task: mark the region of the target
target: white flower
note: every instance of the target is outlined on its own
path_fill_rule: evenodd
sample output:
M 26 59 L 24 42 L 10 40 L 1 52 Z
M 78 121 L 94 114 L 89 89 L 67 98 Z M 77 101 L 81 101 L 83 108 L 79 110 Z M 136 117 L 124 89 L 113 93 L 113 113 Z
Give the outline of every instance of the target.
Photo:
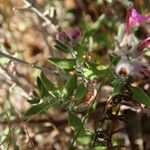
M 132 75 L 133 71 L 133 67 L 131 63 L 131 62 L 128 61 L 127 57 L 125 57 L 121 58 L 121 59 L 116 66 L 115 71 L 116 74 L 122 77 L 123 77 L 127 76 Z

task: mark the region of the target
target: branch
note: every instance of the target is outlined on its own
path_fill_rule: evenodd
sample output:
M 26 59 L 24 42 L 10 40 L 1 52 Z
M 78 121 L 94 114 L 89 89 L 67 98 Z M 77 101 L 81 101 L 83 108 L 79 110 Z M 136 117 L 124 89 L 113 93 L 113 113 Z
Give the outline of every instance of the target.
M 38 69 L 39 70 L 44 71 L 50 73 L 58 74 L 58 72 L 52 70 L 46 69 L 48 68 L 41 67 L 35 64 L 31 64 L 25 61 L 14 57 L 9 55 L 10 54 L 3 53 L 1 50 L 0 52 L 0 56 L 2 56 L 11 60 L 12 61 L 17 62 L 21 64 L 23 64 L 29 67 Z
M 29 1 L 25 0 L 22 1 L 24 2 L 26 6 L 18 8 L 17 9 L 23 10 L 28 8 L 32 10 L 34 12 L 41 18 L 46 22 L 46 25 L 50 25 L 52 30 L 54 31 L 52 32 L 57 32 L 58 31 L 55 25 L 53 24 L 52 23 L 50 19 L 49 19 L 37 9 L 34 7 L 32 5 Z
M 12 85 L 14 83 L 16 85 L 21 88 L 23 92 L 23 96 L 27 98 L 28 99 L 30 99 L 31 98 L 25 88 L 13 75 L 8 72 L 8 70 L 1 65 L 0 66 L 0 67 L 4 73 L 4 75 L 8 78 Z

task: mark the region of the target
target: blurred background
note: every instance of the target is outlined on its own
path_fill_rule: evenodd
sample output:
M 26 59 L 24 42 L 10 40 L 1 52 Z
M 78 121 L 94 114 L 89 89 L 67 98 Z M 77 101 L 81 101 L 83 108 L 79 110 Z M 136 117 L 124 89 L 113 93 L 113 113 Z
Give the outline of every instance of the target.
M 108 52 L 113 49 L 117 34 L 121 24 L 125 22 L 128 7 L 133 4 L 139 12 L 145 15 L 150 15 L 150 0 L 70 0 L 4 0 L 0 0 L 0 50 L 24 61 L 48 68 L 54 69 L 56 68 L 48 63 L 47 58 L 51 56 L 63 57 L 65 53 L 61 53 L 54 49 L 54 42 L 59 32 L 66 31 L 73 27 L 78 27 L 83 35 L 88 26 L 93 26 L 94 31 L 91 35 L 91 42 L 93 42 L 93 47 L 89 50 L 89 54 L 92 59 L 100 63 L 103 62 L 108 63 Z M 43 150 L 66 150 L 68 145 L 73 137 L 73 133 L 68 125 L 67 114 L 63 111 L 55 108 L 51 108 L 46 112 L 36 116 L 23 125 L 21 123 L 29 119 L 22 114 L 31 106 L 26 100 L 31 98 L 33 89 L 37 89 L 36 81 L 36 77 L 40 74 L 39 70 L 17 63 L 3 57 L 0 57 L 0 139 L 0 149 L 19 150 L 28 150 L 32 149 Z M 137 29 L 135 34 L 139 40 L 145 39 L 150 31 L 150 25 L 148 22 Z M 147 129 L 142 129 L 138 119 L 140 118 L 136 114 L 127 112 L 131 115 L 136 116 L 132 126 L 139 126 L 140 130 L 144 133 L 143 139 L 150 140 L 150 133 L 149 126 L 146 125 Z M 103 105 L 102 104 L 97 112 L 91 113 L 92 117 L 87 125 L 92 129 L 99 119 L 99 117 L 103 112 Z M 133 142 L 132 141 L 135 135 L 134 133 L 131 138 L 127 138 L 127 134 L 131 133 L 129 130 L 126 134 L 117 135 L 117 139 L 128 145 Z M 60 75 L 53 74 L 46 74 L 52 81 L 62 84 L 64 83 Z M 104 86 L 101 98 L 105 101 L 112 88 L 109 86 Z M 150 125 L 150 110 L 144 114 L 147 121 Z M 83 142 L 75 149 L 86 149 Z M 147 141 L 143 141 L 148 145 L 146 149 L 150 149 L 150 143 Z M 142 81 L 138 84 L 143 87 L 146 83 Z M 13 130 L 19 128 L 15 131 Z

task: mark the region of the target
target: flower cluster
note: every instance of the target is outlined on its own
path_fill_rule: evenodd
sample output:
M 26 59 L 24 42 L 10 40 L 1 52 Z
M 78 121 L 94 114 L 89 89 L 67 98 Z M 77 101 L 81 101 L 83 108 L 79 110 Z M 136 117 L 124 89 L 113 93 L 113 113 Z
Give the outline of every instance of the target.
M 59 39 L 62 43 L 66 43 L 70 41 L 73 43 L 77 43 L 79 41 L 81 34 L 81 33 L 77 27 L 72 28 L 70 31 L 67 32 L 65 31 L 60 32 L 58 36 L 58 41 Z
M 138 44 L 136 44 L 133 42 L 134 34 L 133 29 L 138 25 L 142 24 L 148 20 L 150 20 L 150 16 L 144 16 L 140 14 L 133 8 L 129 8 L 127 14 L 126 22 L 124 26 L 123 35 L 123 36 L 119 44 L 120 51 L 121 49 L 126 50 L 121 53 L 120 54 L 121 58 L 116 67 L 115 71 L 118 76 L 122 77 L 133 76 L 133 75 L 144 76 L 150 77 L 150 71 L 148 67 L 144 64 L 140 63 L 139 58 L 143 55 L 145 48 L 149 48 L 150 46 L 150 36 L 149 36 Z

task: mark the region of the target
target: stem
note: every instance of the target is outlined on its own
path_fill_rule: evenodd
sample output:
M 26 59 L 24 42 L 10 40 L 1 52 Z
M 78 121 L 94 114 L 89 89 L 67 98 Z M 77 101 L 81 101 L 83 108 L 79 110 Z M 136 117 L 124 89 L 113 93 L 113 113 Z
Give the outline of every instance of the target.
M 46 25 L 50 25 L 52 30 L 55 32 L 57 32 L 58 31 L 56 26 L 54 25 L 50 19 L 49 19 L 42 13 L 37 9 L 34 7 L 32 5 L 29 1 L 25 0 L 22 1 L 26 4 L 26 6 L 22 8 L 17 8 L 20 9 L 25 9 L 29 8 L 30 9 L 34 12 L 41 18 L 46 22 Z
M 23 64 L 29 67 L 38 69 L 39 70 L 51 73 L 58 74 L 58 72 L 52 70 L 46 69 L 48 68 L 41 67 L 35 64 L 31 64 L 25 61 L 14 57 L 9 55 L 10 54 L 3 53 L 1 50 L 0 52 L 0 56 L 2 56 L 11 60 L 15 62 L 17 62 L 21 64 Z
M 50 106 L 44 108 L 37 113 L 35 114 L 27 120 L 21 123 L 21 126 L 20 124 L 21 127 L 17 127 L 10 132 L 7 136 L 0 144 L 1 147 L 5 142 L 6 142 L 8 138 L 12 135 L 19 129 L 25 124 L 32 120 L 34 118 L 39 114 L 50 107 L 58 103 L 59 101 L 60 103 L 59 99 L 58 101 L 56 101 Z
M 9 73 L 8 69 L 4 67 L 1 65 L 0 66 L 0 67 L 4 73 L 3 74 L 8 80 L 8 82 L 9 80 L 12 85 L 14 84 L 21 88 L 23 92 L 23 96 L 28 99 L 32 98 L 31 97 L 30 98 L 29 93 L 24 86 L 25 85 L 22 85 L 16 77 L 14 77 L 12 73 Z
M 79 129 L 72 142 L 69 148 L 69 150 L 72 150 L 73 148 L 73 146 L 78 137 L 81 130 L 83 126 L 86 121 L 86 120 L 88 117 L 92 107 L 93 107 L 94 104 L 96 100 L 101 89 L 105 82 L 108 72 L 108 70 L 104 78 L 98 88 L 97 93 L 93 101 L 89 107 L 89 108 L 86 114 L 80 127 L 79 128 Z M 107 68 L 109 69 L 111 66 L 111 65 Z

